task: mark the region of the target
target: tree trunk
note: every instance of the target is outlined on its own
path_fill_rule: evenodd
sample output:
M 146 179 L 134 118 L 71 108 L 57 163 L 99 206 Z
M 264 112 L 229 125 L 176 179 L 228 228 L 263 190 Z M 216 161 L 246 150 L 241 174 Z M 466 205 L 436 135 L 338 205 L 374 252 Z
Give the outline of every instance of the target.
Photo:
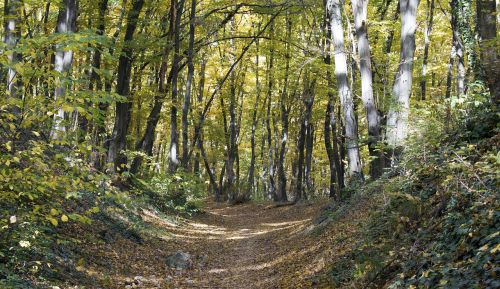
M 205 77 L 206 65 L 207 61 L 206 60 L 202 60 L 201 66 L 199 74 L 199 79 L 198 94 L 197 101 L 199 106 L 201 105 L 203 101 L 205 82 Z M 199 167 L 200 153 L 202 153 L 198 151 L 194 166 L 194 171 L 196 174 L 199 173 Z M 196 125 L 195 130 L 195 134 L 201 135 L 200 134 L 200 127 Z M 202 112 L 201 109 L 198 113 L 199 120 L 197 121 L 201 121 L 202 117 Z
M 453 57 L 457 59 L 457 92 L 459 96 L 464 96 L 466 92 L 465 76 L 466 73 L 464 55 L 464 47 L 462 37 L 459 30 L 459 25 L 456 13 L 452 13 L 451 17 L 452 37 L 452 44 L 454 48 L 452 52 L 453 53 Z
M 133 38 L 133 36 L 137 26 L 138 18 L 144 4 L 144 0 L 134 0 L 132 6 L 132 8 L 127 17 L 127 25 L 124 40 L 126 44 L 123 49 L 119 60 L 116 90 L 116 93 L 127 99 L 125 101 L 116 103 L 116 109 L 115 122 L 108 152 L 108 163 L 112 163 L 111 171 L 114 172 L 122 171 L 126 170 L 126 157 L 122 152 L 126 147 L 126 137 L 130 123 L 131 110 L 131 103 L 129 97 L 131 71 L 132 65 L 133 50 L 129 45 Z
M 492 98 L 497 104 L 500 100 L 500 66 L 499 49 L 500 45 L 497 35 L 497 20 L 495 16 L 500 12 L 496 10 L 496 4 L 495 0 L 476 0 L 477 23 L 479 34 L 479 43 L 481 62 L 485 72 L 485 78 Z
M 313 193 L 312 167 L 312 162 L 314 139 L 314 127 L 312 121 L 312 110 L 313 100 L 308 103 L 306 115 L 307 117 L 306 133 L 305 152 L 305 165 L 304 174 L 306 189 L 306 191 L 303 196 L 305 199 Z
M 407 136 L 408 131 L 409 102 L 412 86 L 412 75 L 415 46 L 416 17 L 419 0 L 400 0 L 401 27 L 400 52 L 400 61 L 396 78 L 394 83 L 392 96 L 393 96 L 392 102 L 389 111 L 387 121 L 387 142 L 394 150 L 392 154 L 396 159 L 400 151 Z
M 196 9 L 196 0 L 192 0 L 191 3 L 190 24 L 189 39 L 189 45 L 187 54 L 188 76 L 187 75 L 186 89 L 183 108 L 182 115 L 182 145 L 183 149 L 182 164 L 183 168 L 187 171 L 189 162 L 188 155 L 189 151 L 188 134 L 188 116 L 190 108 L 191 98 L 191 89 L 194 73 L 194 62 L 193 64 L 194 50 L 195 25 Z
M 225 188 L 230 201 L 235 201 L 237 196 L 237 187 L 235 183 L 235 172 L 234 167 L 238 152 L 237 141 L 237 128 L 236 124 L 237 120 L 236 111 L 237 104 L 236 91 L 236 75 L 234 69 L 230 75 L 230 82 L 229 105 L 229 129 L 227 133 L 229 133 L 229 137 L 227 157 L 226 164 L 226 184 Z M 236 62 L 235 57 L 235 52 L 234 50 L 235 46 L 234 39 L 230 39 L 231 46 L 229 55 L 232 63 Z M 231 23 L 231 34 L 234 34 L 235 30 L 235 25 L 234 20 Z
M 342 25 L 341 6 L 339 0 L 328 0 L 327 4 L 327 8 L 329 12 L 332 35 L 332 41 L 334 48 L 335 68 L 335 72 L 337 80 L 337 85 L 344 114 L 344 119 L 346 131 L 345 135 L 347 140 L 346 144 L 349 166 L 349 175 L 353 178 L 362 178 L 362 171 L 359 151 L 356 119 L 353 100 L 353 96 L 348 84 L 347 75 L 347 61 L 344 43 L 344 33 Z
M 481 65 L 477 51 L 476 39 L 473 30 L 473 26 L 471 22 L 472 14 L 472 0 L 451 0 L 450 4 L 451 8 L 451 12 L 456 18 L 459 33 L 463 42 L 465 52 L 467 55 L 468 67 L 473 73 L 475 80 L 482 81 L 484 77 Z
M 303 199 L 303 180 L 304 154 L 304 150 L 306 134 L 306 122 L 304 117 L 301 121 L 301 124 L 297 144 L 297 151 L 296 174 L 296 185 L 295 198 L 294 202 L 297 202 Z
M 373 94 L 373 80 L 371 62 L 370 44 L 368 40 L 367 23 L 367 14 L 368 0 L 353 0 L 352 2 L 356 34 L 358 45 L 359 62 L 361 78 L 362 98 L 367 117 L 368 129 L 368 146 L 371 159 L 370 170 L 370 174 L 373 179 L 379 178 L 382 173 L 381 158 L 380 152 L 377 151 L 377 145 L 380 140 L 380 117 L 378 113 Z
M 290 51 L 290 45 L 292 33 L 292 22 L 288 14 L 286 20 L 287 33 L 286 56 L 285 71 L 283 89 L 281 96 L 280 102 L 281 122 L 282 129 L 281 134 L 281 142 L 279 150 L 279 154 L 277 167 L 278 181 L 278 186 L 277 197 L 278 201 L 284 202 L 288 201 L 286 189 L 287 185 L 287 181 L 284 163 L 285 163 L 285 158 L 287 147 L 288 136 L 289 122 L 288 117 L 290 109 L 286 107 L 286 103 L 288 98 L 288 88 L 291 52 Z
M 276 201 L 277 200 L 274 171 L 274 152 L 272 142 L 271 114 L 272 98 L 272 94 L 274 87 L 274 77 L 273 73 L 274 65 L 274 50 L 271 45 L 270 52 L 269 62 L 268 69 L 268 88 L 267 95 L 268 101 L 267 105 L 266 122 L 267 136 L 268 150 L 269 148 L 268 154 L 269 158 L 268 163 L 268 174 L 269 180 L 268 195 Z M 274 22 L 270 28 L 270 33 L 272 39 L 274 35 Z
M 341 167 L 340 154 L 338 147 L 338 141 L 334 105 L 334 84 L 331 69 L 330 71 L 331 63 L 331 27 L 330 20 L 331 18 L 328 11 L 327 11 L 325 19 L 325 28 L 326 34 L 325 41 L 324 62 L 327 66 L 326 76 L 328 85 L 328 102 L 325 117 L 324 129 L 325 145 L 329 162 L 330 177 L 329 192 L 329 196 L 336 200 L 340 200 L 340 191 L 343 186 L 343 175 Z M 326 1 L 324 3 L 326 6 Z
M 256 95 L 253 107 L 252 121 L 251 136 L 251 154 L 250 165 L 248 175 L 248 181 L 250 193 L 253 194 L 255 186 L 255 170 L 256 150 L 255 152 L 256 143 L 255 136 L 257 124 L 257 117 L 259 101 L 260 101 L 261 89 L 259 75 L 259 67 L 260 63 L 259 50 L 259 42 L 257 39 L 256 43 L 255 74 L 255 79 Z M 260 28 L 260 22 L 259 25 Z
M 155 137 L 156 128 L 160 118 L 160 115 L 166 95 L 170 88 L 173 76 L 173 67 L 172 67 L 166 80 L 167 66 L 170 49 L 170 45 L 167 45 L 163 50 L 162 61 L 158 76 L 158 94 L 155 96 L 153 106 L 147 120 L 146 128 L 142 137 L 137 143 L 135 147 L 135 151 L 143 151 L 146 155 L 151 156 Z M 169 29 L 167 33 L 167 38 L 171 43 L 174 41 L 176 12 L 176 6 L 172 5 L 170 8 L 170 18 Z M 143 159 L 141 156 L 136 156 L 133 161 L 131 167 L 131 173 L 137 173 Z
M 98 108 L 99 114 L 95 119 L 93 125 L 93 132 L 92 141 L 95 147 L 99 147 L 102 143 L 103 135 L 105 132 L 105 122 L 106 114 L 109 104 L 106 102 L 98 102 Z M 93 90 L 95 86 L 96 91 L 102 92 L 103 87 L 103 83 L 100 76 L 97 71 L 101 69 L 102 55 L 101 51 L 103 47 L 98 44 L 94 52 L 92 63 L 92 69 L 89 90 Z M 99 11 L 98 28 L 97 26 L 96 34 L 101 36 L 104 35 L 105 29 L 105 18 L 108 8 L 108 0 L 101 0 Z M 102 166 L 102 161 L 98 151 L 94 151 L 92 157 L 92 162 L 95 168 L 100 170 Z
M 21 23 L 20 12 L 22 5 L 22 0 L 11 0 L 9 1 L 5 1 L 5 36 L 4 40 L 6 47 L 5 47 L 8 52 L 7 57 L 8 62 L 7 63 L 8 68 L 7 77 L 7 96 L 11 98 L 22 98 L 18 91 L 21 86 L 21 78 L 16 70 L 16 64 L 22 60 L 22 54 L 16 51 L 16 47 L 21 37 Z M 18 106 L 14 105 L 12 111 L 17 114 L 21 111 Z
M 54 68 L 57 73 L 56 85 L 54 99 L 56 102 L 62 98 L 64 98 L 69 84 L 65 78 L 71 67 L 73 59 L 73 50 L 66 50 L 60 45 L 56 45 L 56 50 Z M 76 30 L 77 6 L 77 0 L 63 0 L 63 7 L 59 12 L 56 30 L 56 32 L 61 34 L 74 33 Z M 63 123 L 65 116 L 64 110 L 60 107 L 54 117 L 53 125 L 51 131 L 51 138 L 55 140 L 61 140 L 66 130 Z
M 421 100 L 426 100 L 426 85 L 428 56 L 429 52 L 430 40 L 430 35 L 432 31 L 433 26 L 434 6 L 434 0 L 427 0 L 427 17 L 425 26 L 424 31 L 424 51 L 422 67 L 422 72 L 420 84 L 421 94 Z
M 172 0 L 172 5 L 176 7 L 176 11 L 174 35 L 174 54 L 172 66 L 172 96 L 171 94 L 172 103 L 170 113 L 170 145 L 168 163 L 168 169 L 171 174 L 175 172 L 177 168 L 178 164 L 178 149 L 179 145 L 178 140 L 177 111 L 178 80 L 179 70 L 179 63 L 181 58 L 180 51 L 180 26 L 181 18 L 184 6 L 184 0 Z

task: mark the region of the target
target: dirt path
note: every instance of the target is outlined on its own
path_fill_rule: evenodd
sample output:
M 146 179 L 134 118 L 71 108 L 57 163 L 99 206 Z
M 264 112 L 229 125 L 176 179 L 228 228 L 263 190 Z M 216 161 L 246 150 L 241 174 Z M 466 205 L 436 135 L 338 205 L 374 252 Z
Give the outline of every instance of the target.
M 170 221 L 152 212 L 144 211 L 144 220 L 152 225 L 156 237 L 149 238 L 141 245 L 122 239 L 94 250 L 102 252 L 98 259 L 105 259 L 111 261 L 106 264 L 90 265 L 85 268 L 87 273 L 99 279 L 104 288 L 247 288 L 329 288 L 325 281 L 314 277 L 320 272 L 325 272 L 328 263 L 351 246 L 354 235 L 337 234 L 331 230 L 346 232 L 354 231 L 359 218 L 353 212 L 344 217 L 345 222 L 320 234 L 313 234 L 309 232 L 314 218 L 326 204 L 327 200 L 310 203 L 269 209 L 269 204 L 250 204 L 231 206 L 224 204 L 208 203 L 205 208 L 205 213 L 190 219 Z M 179 250 L 192 254 L 194 268 L 185 270 L 178 270 L 168 267 L 165 261 L 167 256 Z

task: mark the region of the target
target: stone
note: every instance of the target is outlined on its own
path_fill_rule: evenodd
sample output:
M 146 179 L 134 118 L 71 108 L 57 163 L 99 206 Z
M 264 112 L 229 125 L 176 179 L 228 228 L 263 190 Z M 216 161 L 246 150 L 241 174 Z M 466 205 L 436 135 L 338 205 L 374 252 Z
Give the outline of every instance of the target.
M 168 256 L 166 261 L 168 266 L 173 268 L 180 269 L 191 269 L 193 266 L 193 262 L 190 254 L 185 252 L 179 251 L 177 251 L 177 252 L 169 256 Z

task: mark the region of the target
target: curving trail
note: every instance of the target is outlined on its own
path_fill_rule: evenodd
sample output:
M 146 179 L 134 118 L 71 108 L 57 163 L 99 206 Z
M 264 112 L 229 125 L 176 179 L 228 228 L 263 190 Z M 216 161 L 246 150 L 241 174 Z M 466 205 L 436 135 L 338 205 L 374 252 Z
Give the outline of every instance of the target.
M 270 204 L 250 204 L 231 206 L 209 202 L 204 209 L 205 213 L 192 218 L 170 221 L 149 211 L 144 211 L 143 219 L 152 227 L 155 237 L 147 238 L 141 246 L 123 238 L 99 248 L 92 248 L 102 253 L 96 260 L 103 259 L 108 261 L 105 267 L 97 262 L 86 267 L 86 272 L 98 280 L 103 288 L 264 288 L 330 288 L 326 278 L 322 278 L 327 271 L 329 264 L 352 246 L 361 217 L 356 211 L 351 211 L 338 222 L 319 233 L 311 233 L 313 220 L 329 201 L 323 200 L 312 203 L 274 208 L 270 208 Z M 170 268 L 166 265 L 165 258 L 178 250 L 192 254 L 193 269 L 179 270 Z

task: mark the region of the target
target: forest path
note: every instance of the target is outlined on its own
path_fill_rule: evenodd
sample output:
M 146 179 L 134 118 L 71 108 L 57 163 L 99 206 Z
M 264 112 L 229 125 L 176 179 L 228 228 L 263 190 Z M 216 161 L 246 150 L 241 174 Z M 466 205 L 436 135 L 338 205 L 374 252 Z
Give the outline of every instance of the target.
M 329 200 L 320 200 L 310 203 L 298 204 L 293 206 L 273 207 L 271 203 L 259 204 L 254 203 L 232 206 L 222 203 L 208 202 L 204 208 L 205 213 L 190 218 L 171 221 L 150 211 L 144 211 L 143 219 L 152 226 L 155 237 L 145 239 L 144 244 L 135 244 L 127 240 L 118 240 L 107 248 L 98 248 L 101 252 L 105 250 L 108 262 L 105 269 L 97 267 L 86 270 L 100 280 L 104 288 L 229 288 L 233 289 L 260 288 L 330 288 L 324 279 L 315 277 L 321 272 L 326 272 L 330 263 L 351 247 L 355 239 L 355 232 L 360 218 L 356 211 L 351 211 L 333 226 L 328 227 L 319 233 L 310 233 L 314 219 Z M 166 265 L 166 257 L 179 250 L 191 254 L 193 262 L 193 269 L 177 270 Z

